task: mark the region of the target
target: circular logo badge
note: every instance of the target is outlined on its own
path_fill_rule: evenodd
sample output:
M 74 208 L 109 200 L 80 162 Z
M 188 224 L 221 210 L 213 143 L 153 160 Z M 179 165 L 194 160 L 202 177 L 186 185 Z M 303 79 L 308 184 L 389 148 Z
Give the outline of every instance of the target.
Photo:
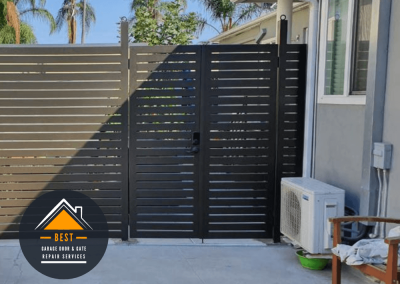
M 19 235 L 20 246 L 25 257 L 36 270 L 47 276 L 58 279 L 70 279 L 84 275 L 96 266 L 102 258 L 106 250 L 108 242 L 108 227 L 106 219 L 100 207 L 89 197 L 76 191 L 57 190 L 42 195 L 32 202 L 25 212 L 21 220 Z

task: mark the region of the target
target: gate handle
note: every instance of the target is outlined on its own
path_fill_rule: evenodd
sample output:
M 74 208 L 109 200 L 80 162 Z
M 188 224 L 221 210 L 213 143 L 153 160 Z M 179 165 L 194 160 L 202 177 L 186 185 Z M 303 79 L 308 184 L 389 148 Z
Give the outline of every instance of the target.
M 200 148 L 196 146 L 192 146 L 190 150 L 186 151 L 186 153 L 191 154 L 195 154 L 199 152 L 200 150 Z

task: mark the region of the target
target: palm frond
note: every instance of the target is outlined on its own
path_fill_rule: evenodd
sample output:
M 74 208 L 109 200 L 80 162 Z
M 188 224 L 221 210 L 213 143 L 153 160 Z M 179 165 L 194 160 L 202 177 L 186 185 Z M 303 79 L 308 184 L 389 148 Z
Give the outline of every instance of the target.
M 34 33 L 33 27 L 24 22 L 21 22 L 21 44 L 35 44 L 37 43 L 37 39 Z
M 235 16 L 236 20 L 234 21 L 233 26 L 235 26 L 243 22 L 251 19 L 255 17 L 255 16 L 259 16 L 261 14 L 262 10 L 260 7 L 254 4 L 242 4 L 242 7 L 236 11 L 236 15 Z
M 55 22 L 56 20 L 56 30 L 59 31 L 61 30 L 64 24 L 65 23 L 66 23 L 68 18 L 69 10 L 68 6 L 64 5 L 59 9 Z
M 21 12 L 20 13 L 21 16 L 31 16 L 38 19 L 48 23 L 50 27 L 50 33 L 53 33 L 57 28 L 56 22 L 53 16 L 48 10 L 41 8 L 34 8 L 26 10 L 25 10 Z
M 96 19 L 95 10 L 93 6 L 87 1 L 86 6 L 85 26 L 85 30 L 86 34 L 88 33 L 91 26 L 91 25 L 96 23 Z M 83 1 L 82 1 L 78 3 L 77 2 L 78 14 L 79 19 L 80 17 L 80 22 L 82 22 L 83 12 Z
M 15 44 L 16 40 L 15 35 L 15 31 L 13 27 L 7 25 L 0 29 L 0 44 Z

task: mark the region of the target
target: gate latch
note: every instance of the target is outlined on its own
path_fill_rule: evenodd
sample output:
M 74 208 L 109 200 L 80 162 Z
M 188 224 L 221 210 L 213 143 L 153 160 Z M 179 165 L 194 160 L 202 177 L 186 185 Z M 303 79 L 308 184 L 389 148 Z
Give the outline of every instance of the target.
M 195 154 L 199 152 L 200 150 L 201 149 L 197 146 L 200 144 L 200 132 L 193 132 L 192 135 L 192 145 L 191 149 L 186 152 L 189 154 Z

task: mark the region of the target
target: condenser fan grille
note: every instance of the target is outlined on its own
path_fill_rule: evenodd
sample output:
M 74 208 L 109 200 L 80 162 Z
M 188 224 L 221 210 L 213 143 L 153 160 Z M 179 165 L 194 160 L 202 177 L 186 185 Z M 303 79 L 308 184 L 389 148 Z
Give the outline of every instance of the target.
M 300 201 L 301 196 L 299 192 L 290 188 L 285 185 L 282 185 L 281 214 L 281 232 L 283 233 L 292 239 L 300 242 L 301 222 L 301 205 Z

